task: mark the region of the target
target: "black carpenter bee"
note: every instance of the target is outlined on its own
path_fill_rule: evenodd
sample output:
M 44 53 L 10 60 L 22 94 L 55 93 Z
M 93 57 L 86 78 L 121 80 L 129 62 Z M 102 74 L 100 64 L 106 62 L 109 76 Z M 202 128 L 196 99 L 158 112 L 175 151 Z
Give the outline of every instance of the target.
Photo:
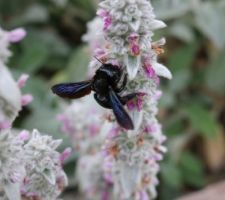
M 59 96 L 65 98 L 76 99 L 82 97 L 91 93 L 91 91 L 94 91 L 94 97 L 98 104 L 99 104 L 103 107 L 108 109 L 112 109 L 117 121 L 121 127 L 128 129 L 134 129 L 133 123 L 130 117 L 126 111 L 123 107 L 125 104 L 136 96 L 136 92 L 122 97 L 118 94 L 125 89 L 127 82 L 127 74 L 122 69 L 117 66 L 110 64 L 102 64 L 102 65 L 96 72 L 94 76 L 91 80 L 73 83 L 63 83 L 52 86 L 52 91 Z

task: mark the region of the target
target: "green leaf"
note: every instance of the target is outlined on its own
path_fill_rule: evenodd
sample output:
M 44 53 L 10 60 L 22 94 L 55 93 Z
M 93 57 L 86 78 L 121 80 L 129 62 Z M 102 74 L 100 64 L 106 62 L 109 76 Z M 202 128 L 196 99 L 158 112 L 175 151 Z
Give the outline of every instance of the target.
M 168 123 L 165 127 L 165 131 L 166 135 L 170 137 L 175 136 L 179 136 L 184 130 L 185 129 L 184 124 L 182 121 L 183 120 L 181 116 L 176 113 L 175 115 L 171 115 L 169 120 L 167 120 L 167 124 Z
M 75 81 L 80 81 L 85 79 L 86 78 L 87 70 L 89 63 L 90 60 L 87 49 L 84 47 L 80 47 L 73 51 L 73 52 L 70 57 L 69 62 L 67 67 L 68 69 L 68 79 Z
M 169 108 L 174 106 L 176 102 L 175 95 L 171 94 L 173 93 L 168 91 L 163 91 L 163 96 L 160 100 L 160 102 L 159 107 L 162 108 Z
M 21 69 L 28 73 L 32 73 L 35 72 L 42 67 L 43 67 L 47 60 L 49 55 L 50 55 L 50 52 L 45 43 L 43 43 L 43 41 L 36 37 L 31 33 L 30 34 L 22 43 L 23 51 L 19 58 L 18 56 L 18 61 L 17 66 L 20 66 L 20 70 Z
M 180 17 L 184 15 L 191 9 L 191 5 L 189 0 L 176 1 L 172 0 L 156 0 L 152 2 L 154 3 L 153 4 L 155 9 L 156 15 L 158 18 L 168 20 Z
M 187 88 L 190 83 L 191 79 L 191 73 L 189 68 L 183 68 L 175 72 L 173 78 L 170 82 L 169 85 L 169 89 L 174 93 L 178 93 L 176 92 L 184 91 L 186 87 Z
M 191 27 L 186 23 L 182 21 L 180 22 L 174 21 L 176 22 L 172 24 L 169 28 L 169 33 L 177 38 L 178 38 L 183 41 L 186 42 L 192 42 L 195 38 L 194 32 L 193 31 Z
M 180 170 L 172 163 L 163 163 L 161 166 L 161 174 L 164 181 L 167 185 L 169 185 L 174 188 L 179 188 L 182 184 L 182 178 Z
M 169 62 L 168 66 L 172 69 L 173 73 L 176 73 L 177 70 L 179 70 L 183 68 L 187 68 L 191 67 L 191 65 L 195 56 L 197 49 L 198 51 L 199 46 L 199 42 L 195 42 L 197 41 L 194 42 L 177 49 L 170 55 L 169 56 Z
M 201 32 L 213 42 L 218 48 L 222 49 L 225 45 L 225 36 L 224 38 L 225 32 L 225 22 L 224 24 L 225 15 L 224 8 L 221 7 L 218 3 L 214 2 L 204 2 L 195 8 L 195 15 L 196 25 Z
M 32 4 L 26 9 L 22 15 L 17 18 L 14 19 L 13 23 L 16 24 L 21 24 L 38 23 L 43 23 L 47 22 L 49 18 L 48 11 L 46 7 L 41 5 L 42 4 L 35 3 L 37 4 Z
M 197 157 L 192 154 L 188 152 L 184 152 L 181 157 L 180 164 L 182 175 L 183 180 L 188 184 L 195 187 L 201 187 L 203 186 L 205 181 L 204 179 L 203 166 L 201 162 Z
M 185 112 L 187 116 L 190 121 L 192 127 L 197 131 L 204 136 L 208 137 L 212 137 L 219 132 L 218 131 L 219 126 L 216 120 L 210 112 L 201 105 L 196 103 L 192 103 L 185 108 Z
M 221 93 L 221 95 L 225 94 L 225 89 L 224 91 L 225 85 L 225 49 L 215 58 L 207 69 L 205 78 L 206 84 L 210 89 L 216 92 Z
M 66 42 L 61 39 L 55 32 L 39 30 L 35 29 L 30 29 L 28 32 L 28 36 L 22 42 L 22 51 L 18 52 L 14 58 L 11 62 L 13 65 L 18 66 L 23 70 L 30 73 L 33 73 L 44 67 L 48 70 L 54 69 L 52 70 L 63 68 L 70 52 L 70 48 Z

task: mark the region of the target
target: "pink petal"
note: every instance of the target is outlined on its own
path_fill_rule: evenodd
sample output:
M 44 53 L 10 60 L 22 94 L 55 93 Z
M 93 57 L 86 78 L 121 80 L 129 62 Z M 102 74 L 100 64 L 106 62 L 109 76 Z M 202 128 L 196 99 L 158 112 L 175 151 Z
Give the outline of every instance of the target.
M 65 163 L 63 162 L 71 155 L 72 149 L 71 148 L 67 148 L 61 153 L 60 158 L 59 158 L 61 163 Z
M 26 35 L 26 31 L 22 28 L 18 28 L 13 30 L 9 32 L 8 33 L 8 38 L 10 42 L 15 43 L 21 41 Z
M 20 89 L 21 88 L 25 86 L 27 79 L 28 81 L 29 75 L 27 74 L 22 74 L 18 80 L 17 83 Z
M 24 130 L 20 132 L 18 136 L 18 139 L 23 141 L 27 141 L 29 138 L 29 131 L 25 130 Z
M 140 48 L 138 44 L 132 44 L 131 49 L 131 51 L 132 55 L 136 56 L 140 54 Z
M 129 37 L 128 38 L 128 39 L 130 43 L 137 42 L 139 38 L 139 34 L 135 33 L 131 33 Z
M 149 200 L 149 199 L 148 195 L 146 191 L 142 191 L 141 193 L 140 191 L 140 200 Z
M 21 99 L 21 104 L 22 106 L 26 106 L 27 105 L 33 101 L 33 96 L 29 94 L 25 94 L 27 95 L 23 95 Z
M 108 12 L 107 11 L 103 9 L 99 9 L 97 12 L 97 15 L 101 17 L 105 17 L 108 16 Z
M 108 191 L 103 191 L 101 196 L 101 200 L 109 200 L 109 195 Z
M 162 95 L 162 91 L 158 90 L 158 92 L 157 90 L 154 96 L 154 99 L 157 100 L 159 100 L 160 99 Z
M 0 124 L 0 130 L 5 129 L 9 129 L 11 127 L 11 123 L 7 121 L 1 121 Z

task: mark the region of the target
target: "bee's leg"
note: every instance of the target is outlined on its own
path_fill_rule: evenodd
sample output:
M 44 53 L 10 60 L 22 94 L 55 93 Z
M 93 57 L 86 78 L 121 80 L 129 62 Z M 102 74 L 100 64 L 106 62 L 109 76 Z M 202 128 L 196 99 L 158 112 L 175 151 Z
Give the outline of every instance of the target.
M 119 97 L 120 100 L 123 105 L 124 105 L 129 101 L 136 97 L 138 93 L 133 93 L 126 95 L 122 97 Z
M 94 97 L 98 104 L 105 108 L 109 109 L 113 109 L 112 108 L 108 94 L 107 96 L 103 96 L 95 93 L 94 96 Z

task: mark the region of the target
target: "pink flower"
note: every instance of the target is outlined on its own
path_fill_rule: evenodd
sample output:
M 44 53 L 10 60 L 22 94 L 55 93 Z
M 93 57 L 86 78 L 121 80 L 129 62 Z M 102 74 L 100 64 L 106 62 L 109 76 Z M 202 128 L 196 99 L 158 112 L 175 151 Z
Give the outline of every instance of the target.
M 147 192 L 143 190 L 143 191 L 140 192 L 140 200 L 149 200 L 149 198 Z
M 138 93 L 137 98 L 137 107 L 138 111 L 141 111 L 143 106 L 143 99 L 146 94 L 144 93 Z
M 135 33 L 131 33 L 129 37 L 128 38 L 129 43 L 132 43 L 140 41 L 139 40 L 139 34 Z
M 127 105 L 128 110 L 132 111 L 133 110 L 135 109 L 135 102 L 132 100 L 128 102 Z
M 104 23 L 103 30 L 106 31 L 107 31 L 110 26 L 112 23 L 112 18 L 109 13 L 108 11 L 107 13 L 107 11 L 103 9 L 99 9 L 97 12 L 97 15 L 101 17 L 103 19 Z
M 63 122 L 62 131 L 66 133 L 73 134 L 75 130 L 74 129 L 71 125 L 70 121 L 69 120 L 65 115 L 62 114 L 57 116 L 57 120 Z
M 25 130 L 24 130 L 20 132 L 17 138 L 22 141 L 27 141 L 29 138 L 29 131 Z
M 140 48 L 138 44 L 137 43 L 133 43 L 130 48 L 131 52 L 132 55 L 135 56 L 139 55 L 140 53 Z
M 29 75 L 27 74 L 22 74 L 18 80 L 17 83 L 19 88 L 21 88 L 25 86 L 27 79 L 28 81 Z
M 100 57 L 105 56 L 106 52 L 102 49 L 100 48 L 96 48 L 94 51 L 94 53 L 97 58 Z
M 132 33 L 128 38 L 130 49 L 131 54 L 134 56 L 136 56 L 140 54 L 139 38 L 139 35 L 136 33 Z
M 164 135 L 163 134 L 160 138 L 160 143 L 164 143 L 167 139 L 168 138 Z
M 33 101 L 33 96 L 29 94 L 25 94 L 27 95 L 23 95 L 21 99 L 21 104 L 22 106 L 26 106 L 27 105 Z
M 160 80 L 156 73 L 151 64 L 145 64 L 144 66 L 145 72 L 147 76 L 148 77 L 154 80 L 155 80 L 155 81 L 159 86 Z
M 109 200 L 109 192 L 107 191 L 103 191 L 101 196 L 101 200 Z
M 9 129 L 11 127 L 11 123 L 7 121 L 0 121 L 0 130 L 5 129 Z
M 145 69 L 146 75 L 150 78 L 154 78 L 156 75 L 155 71 L 152 67 L 151 64 L 147 64 L 149 65 L 145 65 Z
M 26 35 L 26 31 L 22 28 L 18 28 L 13 30 L 9 32 L 8 33 L 8 38 L 10 42 L 15 43 L 21 41 Z
M 112 65 L 121 67 L 121 65 L 118 60 L 114 59 L 111 61 L 111 63 Z
M 139 93 L 135 96 L 137 97 L 127 103 L 128 110 L 132 111 L 133 110 L 136 108 L 138 111 L 141 111 L 143 107 L 143 99 L 146 94 L 145 93 L 141 93 L 141 92 Z
M 104 22 L 104 25 L 103 30 L 106 31 L 107 31 L 112 23 L 112 19 L 111 16 L 107 15 L 109 16 L 103 18 Z
M 99 129 L 100 129 L 98 125 L 95 124 L 91 124 L 89 128 L 90 132 L 90 134 L 93 138 L 94 135 L 95 137 L 96 135 L 99 131 Z
M 119 126 L 116 126 L 112 127 L 112 128 L 109 133 L 108 135 L 108 139 L 112 139 L 118 136 L 120 132 L 121 128 Z
M 71 155 L 72 149 L 70 148 L 66 148 L 61 154 L 59 158 L 61 163 L 63 164 L 66 159 Z
M 104 177 L 105 181 L 112 184 L 113 182 L 113 178 L 112 173 L 106 173 L 108 172 L 104 173 Z
M 153 97 L 157 102 L 161 97 L 162 95 L 162 91 L 158 90 L 157 90 Z
M 104 17 L 108 16 L 108 12 L 107 11 L 103 9 L 99 9 L 97 12 L 97 14 L 98 16 L 103 18 Z
M 156 132 L 158 130 L 158 126 L 157 128 L 156 124 L 149 124 L 145 126 L 144 131 L 147 133 L 151 133 L 149 134 Z
M 159 161 L 163 160 L 163 156 L 161 154 L 157 153 L 153 156 L 153 158 L 155 161 Z

